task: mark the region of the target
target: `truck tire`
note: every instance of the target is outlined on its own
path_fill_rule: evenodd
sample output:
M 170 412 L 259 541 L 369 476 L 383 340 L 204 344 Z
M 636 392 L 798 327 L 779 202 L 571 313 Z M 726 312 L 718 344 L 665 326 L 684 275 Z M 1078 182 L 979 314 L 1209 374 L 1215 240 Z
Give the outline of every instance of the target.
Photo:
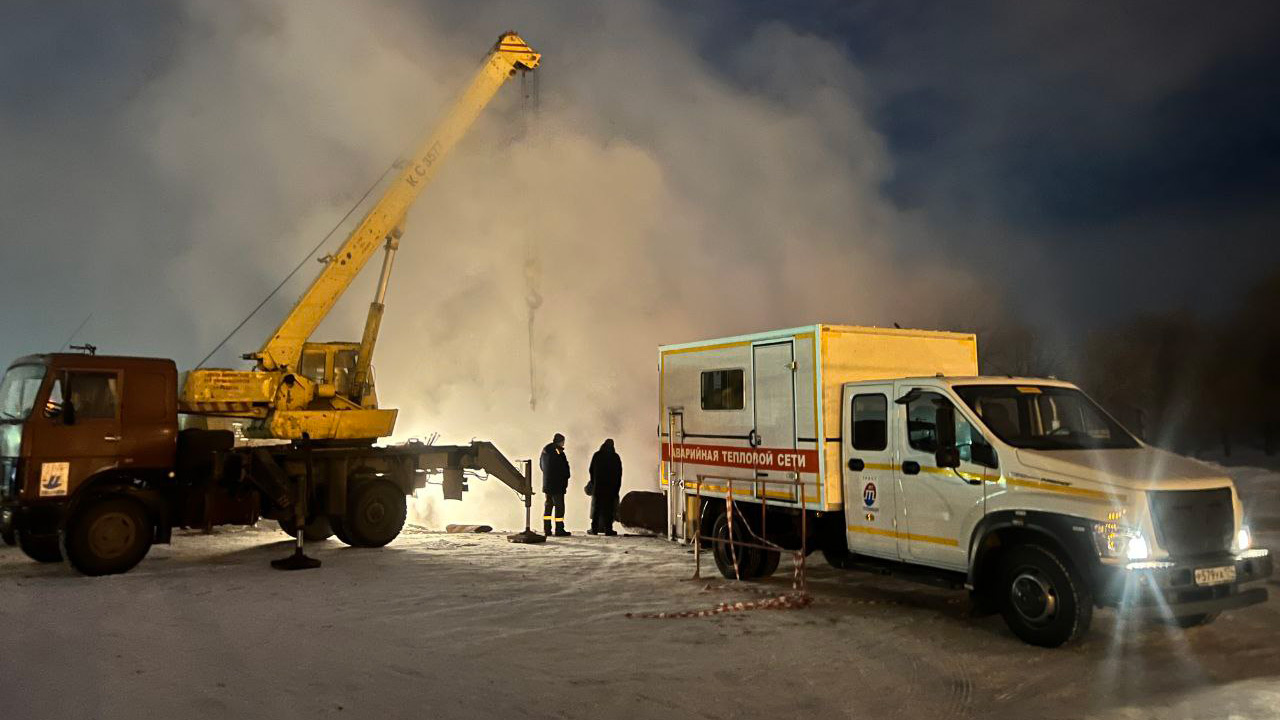
M 108 496 L 93 501 L 75 513 L 68 523 L 63 536 L 63 548 L 66 559 L 73 568 L 85 575 L 94 576 L 124 573 L 136 566 L 148 553 L 154 534 L 154 527 L 144 507 L 130 497 Z
M 755 579 L 760 568 L 763 552 L 754 548 L 746 548 L 735 546 L 731 549 L 727 542 L 713 542 L 712 546 L 715 563 L 722 576 L 731 580 L 748 580 Z M 718 541 L 727 541 L 729 537 L 729 523 L 727 513 L 721 512 L 713 523 L 712 538 Z M 744 539 L 745 528 L 739 523 L 733 534 L 735 542 Z M 735 554 L 737 561 L 737 572 L 735 573 L 734 562 Z
M 333 531 L 335 537 L 341 542 L 349 546 L 355 546 L 355 543 L 346 531 L 345 524 L 345 518 L 336 515 L 329 517 L 330 526 Z
M 319 516 L 309 520 L 304 529 L 304 541 L 309 542 L 318 542 L 326 540 L 334 535 L 328 516 Z M 290 536 L 296 538 L 296 525 L 292 518 L 277 520 L 281 530 Z
M 23 553 L 36 562 L 45 563 L 61 562 L 62 556 L 57 535 L 34 535 L 18 530 L 16 534 L 16 542 Z
M 407 515 L 407 506 L 405 496 L 398 486 L 386 480 L 359 483 L 352 489 L 348 504 L 348 513 L 343 525 L 344 532 L 350 537 L 352 545 L 358 547 L 382 547 L 394 540 L 403 528 Z
M 761 579 L 771 577 L 776 571 L 780 565 L 781 551 L 760 551 L 762 556 L 760 564 L 756 572 L 755 577 Z
M 1067 561 L 1051 548 L 1035 544 L 1012 546 L 1000 559 L 999 584 L 996 589 L 1000 599 L 1001 612 L 1009 628 L 1023 641 L 1036 646 L 1053 648 L 1078 639 L 1087 632 L 1092 618 L 1093 600 L 1087 585 Z
M 845 547 L 841 547 L 833 545 L 821 549 L 823 557 L 830 566 L 837 569 L 846 570 L 851 569 L 854 565 L 855 556 Z
M 1173 618 L 1173 624 L 1181 628 L 1185 629 L 1207 625 L 1216 620 L 1220 613 L 1204 613 L 1182 616 Z

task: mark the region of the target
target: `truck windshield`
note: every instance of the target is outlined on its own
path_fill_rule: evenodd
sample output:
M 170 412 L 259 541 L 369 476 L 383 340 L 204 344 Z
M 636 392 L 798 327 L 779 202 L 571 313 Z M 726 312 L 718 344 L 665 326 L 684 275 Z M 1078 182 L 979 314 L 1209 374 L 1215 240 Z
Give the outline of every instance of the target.
M 30 415 L 46 372 L 46 367 L 42 365 L 16 365 L 8 369 L 0 382 L 0 420 L 24 420 Z
M 1000 439 L 1014 447 L 1041 450 L 1117 449 L 1139 447 L 1137 441 L 1083 393 L 1073 388 L 1037 385 L 966 385 L 953 388 L 964 401 Z

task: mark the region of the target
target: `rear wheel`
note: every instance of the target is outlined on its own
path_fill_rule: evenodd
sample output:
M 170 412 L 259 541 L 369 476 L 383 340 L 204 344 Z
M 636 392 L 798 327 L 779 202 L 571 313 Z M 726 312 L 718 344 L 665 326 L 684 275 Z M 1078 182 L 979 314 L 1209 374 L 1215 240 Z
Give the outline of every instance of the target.
M 327 516 L 319 516 L 309 520 L 304 529 L 304 540 L 308 542 L 317 542 L 326 540 L 335 534 Z M 296 524 L 292 517 L 278 520 L 281 530 L 291 536 L 296 538 Z
M 154 529 L 144 508 L 131 498 L 117 496 L 99 499 L 77 512 L 68 524 L 64 537 L 63 547 L 68 563 L 82 574 L 93 576 L 123 573 L 134 567 L 145 557 L 152 543 Z
M 407 514 L 406 497 L 397 486 L 385 479 L 361 483 L 353 488 L 348 503 L 348 513 L 342 525 L 345 533 L 350 537 L 351 544 L 358 547 L 381 547 L 395 539 L 403 528 Z
M 760 579 L 771 577 L 776 571 L 780 565 L 781 551 L 759 551 L 762 555 L 760 565 L 755 576 Z
M 343 543 L 349 546 L 354 546 L 355 544 L 349 533 L 347 533 L 345 525 L 345 518 L 335 515 L 328 518 L 335 537 Z
M 16 542 L 24 554 L 33 560 L 43 563 L 61 562 L 62 556 L 57 535 L 34 535 L 20 531 L 16 531 Z
M 1092 618 L 1093 600 L 1085 583 L 1064 558 L 1052 549 L 1039 545 L 1031 544 L 1016 546 L 1008 550 L 1001 559 L 1000 583 L 997 590 L 1001 598 L 1001 610 L 1006 622 L 1015 635 L 1030 644 L 1045 647 L 1056 647 L 1079 638 L 1087 632 Z
M 754 548 L 746 548 L 728 544 L 729 536 L 729 522 L 727 514 L 723 512 L 717 516 L 712 530 L 713 546 L 713 555 L 717 568 L 725 578 L 747 580 L 757 578 L 764 552 Z M 741 522 L 736 522 L 733 531 L 733 541 L 740 542 L 746 540 L 745 529 Z

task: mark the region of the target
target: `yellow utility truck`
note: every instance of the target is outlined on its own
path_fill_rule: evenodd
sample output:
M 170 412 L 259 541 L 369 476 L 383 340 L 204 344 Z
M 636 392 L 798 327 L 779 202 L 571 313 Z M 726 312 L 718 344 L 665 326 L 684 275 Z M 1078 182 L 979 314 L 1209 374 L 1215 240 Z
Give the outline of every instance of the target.
M 980 376 L 974 334 L 830 325 L 810 326 L 659 348 L 660 481 L 668 496 L 669 534 L 710 543 L 717 567 L 728 578 L 750 579 L 767 576 L 777 568 L 781 550 L 819 549 L 832 565 L 901 575 L 971 590 L 978 607 L 1001 612 L 1014 633 L 1031 644 L 1056 647 L 1087 632 L 1095 606 L 1192 625 L 1210 623 L 1220 612 L 1262 602 L 1273 563 L 1267 550 L 1253 547 L 1248 518 L 1231 481 L 1220 469 L 1158 449 L 1138 440 L 1075 386 L 1055 379 Z

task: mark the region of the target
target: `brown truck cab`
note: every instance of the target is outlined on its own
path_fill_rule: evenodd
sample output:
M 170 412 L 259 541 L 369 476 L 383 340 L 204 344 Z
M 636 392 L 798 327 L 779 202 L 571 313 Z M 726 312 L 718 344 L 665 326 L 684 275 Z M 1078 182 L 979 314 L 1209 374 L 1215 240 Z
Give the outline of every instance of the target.
M 166 490 L 173 485 L 178 438 L 177 373 L 174 361 L 165 359 L 56 353 L 23 357 L 13 362 L 0 381 L 0 531 L 36 561 L 56 561 L 64 556 L 80 570 L 94 574 L 120 562 L 137 563 L 152 541 L 168 541 Z

